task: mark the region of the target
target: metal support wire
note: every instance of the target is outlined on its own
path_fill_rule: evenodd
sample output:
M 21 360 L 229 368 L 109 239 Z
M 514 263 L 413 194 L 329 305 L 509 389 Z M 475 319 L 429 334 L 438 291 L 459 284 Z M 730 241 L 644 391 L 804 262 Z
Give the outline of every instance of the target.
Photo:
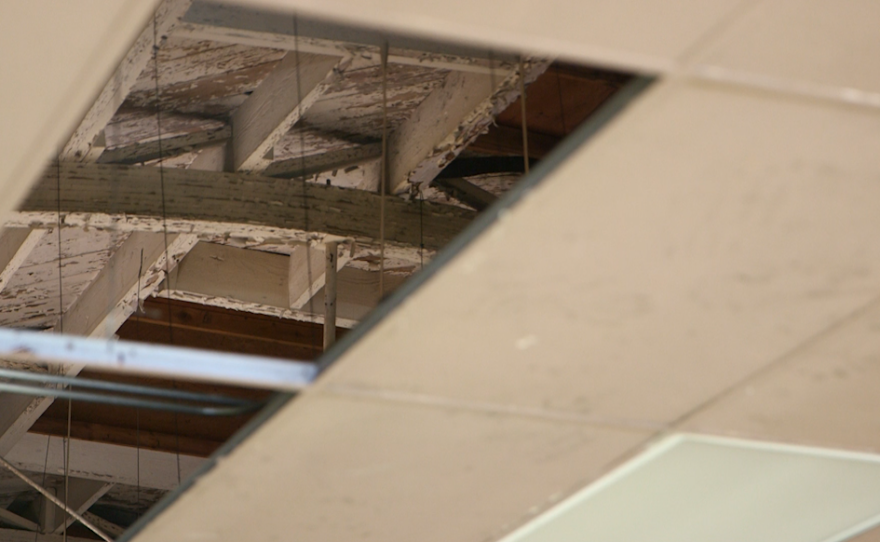
M 0 368 L 0 379 L 48 384 L 57 384 L 107 392 L 107 393 L 84 392 L 41 386 L 0 382 L 0 391 L 29 395 L 57 397 L 99 403 L 210 416 L 230 416 L 243 414 L 258 409 L 263 403 L 213 394 L 194 393 L 173 389 L 159 388 L 32 372 Z M 205 403 L 209 406 L 176 403 L 182 401 L 190 403 Z M 145 399 L 147 397 L 156 397 L 163 400 Z
M 92 531 L 102 539 L 108 542 L 113 542 L 113 539 L 106 534 L 100 529 L 39 484 L 35 482 L 26 475 L 0 456 L 0 464 L 41 494 L 48 500 L 53 503 Z

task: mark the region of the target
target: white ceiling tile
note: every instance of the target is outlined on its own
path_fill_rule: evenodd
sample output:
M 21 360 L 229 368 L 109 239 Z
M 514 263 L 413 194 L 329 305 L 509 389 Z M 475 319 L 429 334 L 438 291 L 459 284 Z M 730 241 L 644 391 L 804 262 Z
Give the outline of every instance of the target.
M 880 335 L 880 301 L 790 355 L 771 370 L 758 375 L 693 417 L 683 426 L 689 431 L 748 436 L 758 438 L 842 448 L 880 452 Z
M 440 398 L 446 401 L 579 416 L 611 423 L 662 424 L 673 421 L 869 302 L 880 290 L 880 246 L 870 232 L 880 230 L 880 172 L 880 111 L 701 83 L 661 83 L 549 176 L 545 181 L 357 345 L 322 379 L 321 386 Z
M 12 210 L 70 134 L 87 110 L 136 36 L 140 33 L 158 4 L 159 0 L 85 0 L 72 3 L 49 0 L 33 0 L 26 2 L 6 2 L 0 24 L 0 71 L 4 80 L 16 83 L 0 85 L 0 115 L 4 119 L 0 136 L 0 217 Z
M 672 436 L 505 538 L 502 542 L 579 542 L 586 540 L 613 542 L 669 542 L 692 541 L 732 542 L 839 542 L 880 522 L 880 457 L 810 448 L 785 446 L 736 440 L 707 439 L 689 436 Z
M 394 542 L 446 542 L 450 540 L 480 542 L 500 536 L 609 469 L 614 459 L 636 448 L 649 437 L 644 433 L 587 427 L 582 425 L 408 404 L 306 394 L 287 406 L 201 480 L 137 537 L 138 541 L 183 539 L 221 541 L 304 539 L 314 541 L 348 540 Z

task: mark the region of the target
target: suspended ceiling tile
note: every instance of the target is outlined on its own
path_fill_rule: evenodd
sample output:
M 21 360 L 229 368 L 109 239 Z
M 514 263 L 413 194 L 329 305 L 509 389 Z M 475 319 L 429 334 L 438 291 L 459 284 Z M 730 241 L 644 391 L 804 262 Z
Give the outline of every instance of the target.
M 240 0 L 239 3 L 288 11 L 296 9 L 333 20 L 394 30 L 404 34 L 429 36 L 439 39 L 503 48 L 514 51 L 537 52 L 637 70 L 664 71 L 671 68 L 681 55 L 724 20 L 735 15 L 741 0 L 718 0 L 711 2 L 696 0 L 591 0 L 573 2 L 566 0 L 518 0 L 503 2 L 475 2 L 467 0 L 448 0 L 444 2 L 414 2 L 407 0 L 384 0 L 368 3 L 350 0 Z
M 158 4 L 158 0 L 89 0 L 81 2 L 59 2 L 52 0 L 36 0 L 25 2 L 5 2 L 3 16 L 0 22 L 0 70 L 4 80 L 16 83 L 0 85 L 0 110 L 4 123 L 0 138 L 0 218 L 14 207 L 82 117 Z
M 880 522 L 880 456 L 726 439 L 710 439 L 679 434 L 665 440 L 604 478 L 581 491 L 506 538 L 503 542 L 579 542 L 585 540 L 600 540 L 610 542 L 675 542 L 687 540 L 710 540 L 714 542 L 775 542 L 779 541 L 816 542 L 840 542 Z
M 670 82 L 659 84 L 557 170 L 351 350 L 317 385 L 379 395 L 402 395 L 440 402 L 484 405 L 641 426 L 669 423 L 795 348 L 872 300 L 880 291 L 880 246 L 872 233 L 880 229 L 880 166 L 875 157 L 880 144 L 880 111 L 736 89 L 709 83 Z
M 712 404 L 685 424 L 686 430 L 744 436 L 824 446 L 880 452 L 880 335 L 880 302 L 876 302 L 868 308 L 791 354 L 772 369 L 743 384 L 722 399 Z
M 880 542 L 880 528 L 874 528 L 867 531 L 862 534 L 852 538 L 847 542 Z
M 735 77 L 761 84 L 788 88 L 796 86 L 804 91 L 849 100 L 866 100 L 880 107 L 880 71 L 876 67 L 880 52 L 880 42 L 877 38 L 877 22 L 880 18 L 880 4 L 870 0 L 844 0 L 833 2 L 822 0 L 765 0 L 739 18 L 714 41 L 699 58 L 699 65 L 732 71 Z M 859 91 L 874 94 L 862 97 Z
M 645 433 L 588 427 L 584 425 L 409 404 L 307 394 L 289 404 L 181 497 L 137 537 L 138 541 L 187 539 L 220 541 L 305 539 L 310 541 L 373 540 L 388 542 L 445 542 L 452 540 L 479 542 L 498 537 L 604 472 L 616 458 L 636 448 L 649 437 Z

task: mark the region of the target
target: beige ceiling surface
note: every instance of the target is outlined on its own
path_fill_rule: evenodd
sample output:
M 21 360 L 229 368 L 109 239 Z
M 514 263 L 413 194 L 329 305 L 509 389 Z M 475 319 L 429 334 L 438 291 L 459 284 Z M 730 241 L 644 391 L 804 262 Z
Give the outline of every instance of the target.
M 74 2 L 51 0 L 30 0 L 25 2 L 4 2 L 0 26 L 0 76 L 4 83 L 0 86 L 3 126 L 0 134 L 0 216 L 11 210 L 73 130 L 131 44 L 150 18 L 160 0 L 78 0 Z
M 770 86 L 779 86 L 825 96 L 837 96 L 844 100 L 864 101 L 880 107 L 880 71 L 877 67 L 877 60 L 880 56 L 880 41 L 877 37 L 877 22 L 880 18 L 880 4 L 870 0 L 770 0 L 758 4 L 731 23 L 697 58 L 698 65 L 729 70 L 732 77 Z
M 880 246 L 870 234 L 880 228 L 880 166 L 875 158 L 880 142 L 880 111 L 712 83 L 675 80 L 658 83 L 412 296 L 342 357 L 311 391 L 282 410 L 142 532 L 136 540 L 197 539 L 201 540 L 284 539 L 293 531 L 314 540 L 375 539 L 391 542 L 419 539 L 492 540 L 637 452 L 644 443 L 716 399 L 721 406 L 727 390 L 764 375 L 861 314 L 880 293 Z M 798 435 L 761 426 L 763 439 L 802 440 Z M 782 403 L 796 417 L 811 409 Z M 861 383 L 854 398 L 868 389 Z
M 401 393 L 500 408 L 548 411 L 556 415 L 640 426 L 668 424 L 865 305 L 880 293 L 880 244 L 870 232 L 880 229 L 880 187 L 876 149 L 880 148 L 880 113 L 815 101 L 787 100 L 776 94 L 735 90 L 708 83 L 665 83 L 653 89 L 594 142 L 563 165 L 505 220 L 488 232 L 352 351 L 322 384 L 337 389 Z
M 690 420 L 684 426 L 687 430 L 719 433 L 754 438 L 779 440 L 830 447 L 880 452 L 880 392 L 880 302 L 875 302 L 788 355 L 772 368 L 752 381 L 746 382 Z
M 255 437 L 247 440 L 209 475 L 190 490 L 158 520 L 148 525 L 137 540 L 352 540 L 445 542 L 451 540 L 478 542 L 496 538 L 606 470 L 615 459 L 630 452 L 646 438 L 645 433 L 473 411 L 453 407 L 417 406 L 387 401 L 309 394 L 268 422 Z

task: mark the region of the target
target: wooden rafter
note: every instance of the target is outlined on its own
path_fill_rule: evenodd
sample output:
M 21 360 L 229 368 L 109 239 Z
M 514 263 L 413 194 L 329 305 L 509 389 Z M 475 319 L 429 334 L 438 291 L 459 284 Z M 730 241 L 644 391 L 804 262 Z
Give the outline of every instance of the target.
M 160 142 L 156 140 L 128 145 L 104 151 L 98 159 L 98 163 L 133 164 L 145 162 L 165 157 L 169 157 L 225 142 L 231 135 L 231 128 L 227 127 L 217 128 L 217 129 L 201 131 L 174 137 L 162 139 L 160 152 Z
M 430 183 L 444 167 L 457 157 L 460 152 L 490 127 L 495 116 L 520 95 L 520 75 L 518 71 L 503 77 L 490 75 L 463 73 L 450 73 L 444 84 L 433 91 L 422 103 L 406 123 L 396 129 L 389 142 L 389 191 L 396 193 L 406 192 L 410 186 Z M 549 60 L 531 60 L 524 63 L 524 74 L 525 84 L 531 82 L 548 68 Z
M 0 291 L 2 291 L 10 281 L 15 273 L 23 264 L 31 252 L 42 240 L 45 230 L 31 230 L 23 228 L 8 228 L 0 232 Z
M 80 478 L 129 485 L 139 484 L 142 488 L 169 490 L 177 486 L 177 454 L 146 449 L 139 450 L 133 446 L 124 446 L 84 440 L 73 437 L 70 443 L 71 455 L 77 458 L 76 463 L 71 463 L 71 475 Z M 55 437 L 50 440 L 43 435 L 28 433 L 4 457 L 18 468 L 27 471 L 43 472 L 44 467 L 47 473 L 62 474 L 64 470 L 62 436 Z M 181 473 L 186 476 L 202 463 L 202 459 L 186 454 L 180 454 Z M 132 467 L 136 462 L 140 454 L 141 472 L 137 472 Z
M 155 35 L 162 39 L 177 25 L 191 4 L 193 0 L 164 0 L 157 10 L 154 18 L 141 33 L 95 101 L 61 152 L 61 159 L 70 161 L 93 160 L 97 158 L 90 150 L 106 126 L 126 97 L 152 56 Z
M 233 169 L 237 171 L 262 171 L 272 162 L 271 156 L 267 158 L 274 146 L 343 73 L 352 58 L 322 55 L 288 53 L 277 67 L 232 115 L 233 138 L 232 143 Z

